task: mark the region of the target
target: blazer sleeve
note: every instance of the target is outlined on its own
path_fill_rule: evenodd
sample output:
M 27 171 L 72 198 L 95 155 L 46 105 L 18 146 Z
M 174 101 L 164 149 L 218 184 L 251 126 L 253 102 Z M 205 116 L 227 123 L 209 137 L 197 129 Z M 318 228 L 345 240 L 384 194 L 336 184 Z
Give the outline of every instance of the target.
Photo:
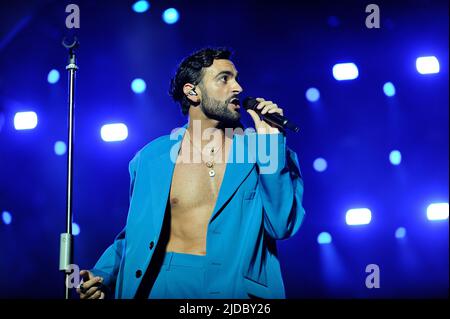
M 301 225 L 305 215 L 305 211 L 302 205 L 303 197 L 304 185 L 296 153 L 287 147 L 285 134 L 280 133 L 275 134 L 257 134 L 259 139 L 263 139 L 257 143 L 258 154 L 256 159 L 259 170 L 259 175 L 260 195 L 262 200 L 264 217 L 264 228 L 271 237 L 275 239 L 285 239 L 294 235 Z M 262 163 L 258 148 L 265 144 L 265 152 L 270 154 L 269 157 L 272 162 L 270 164 L 271 168 L 267 170 L 267 163 Z
M 121 261 L 124 254 L 126 242 L 126 233 L 124 228 L 116 237 L 114 241 L 103 253 L 95 265 L 90 271 L 96 276 L 103 277 L 103 284 L 107 289 L 109 293 L 114 291 Z M 130 185 L 130 190 L 129 194 L 130 202 L 132 197 L 139 157 L 139 153 L 134 156 L 134 157 L 129 163 Z

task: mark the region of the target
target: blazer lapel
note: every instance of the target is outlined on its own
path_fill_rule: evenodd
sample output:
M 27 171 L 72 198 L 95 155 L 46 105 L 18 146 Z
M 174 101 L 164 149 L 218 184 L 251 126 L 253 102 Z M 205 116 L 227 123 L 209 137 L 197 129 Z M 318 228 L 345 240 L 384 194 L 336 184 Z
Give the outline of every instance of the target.
M 248 152 L 248 140 L 245 135 L 234 134 L 232 146 L 227 162 L 225 172 L 213 212 L 210 219 L 210 222 L 216 218 L 226 205 L 250 172 L 255 164 L 255 154 Z
M 174 151 L 178 154 L 181 145 L 181 141 L 173 140 L 169 139 L 163 150 L 161 155 L 160 155 L 153 161 L 152 166 L 153 173 L 151 175 L 152 177 L 150 181 L 152 190 L 151 194 L 152 198 L 152 205 L 150 214 L 153 216 L 153 220 L 156 230 L 160 231 L 166 210 L 167 202 L 169 197 L 172 179 L 175 166 L 175 159 L 171 158 Z

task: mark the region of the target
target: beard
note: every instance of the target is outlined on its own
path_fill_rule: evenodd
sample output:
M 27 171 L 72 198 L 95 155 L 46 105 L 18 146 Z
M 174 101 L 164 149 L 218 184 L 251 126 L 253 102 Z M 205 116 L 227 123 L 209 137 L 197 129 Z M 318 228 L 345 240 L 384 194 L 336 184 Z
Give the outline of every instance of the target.
M 229 110 L 228 106 L 230 102 L 234 97 L 231 98 L 223 102 L 210 97 L 206 93 L 203 93 L 203 97 L 202 101 L 200 105 L 201 109 L 205 115 L 209 118 L 216 120 L 224 124 L 228 124 L 234 126 L 240 123 L 239 121 L 241 117 L 239 110 Z

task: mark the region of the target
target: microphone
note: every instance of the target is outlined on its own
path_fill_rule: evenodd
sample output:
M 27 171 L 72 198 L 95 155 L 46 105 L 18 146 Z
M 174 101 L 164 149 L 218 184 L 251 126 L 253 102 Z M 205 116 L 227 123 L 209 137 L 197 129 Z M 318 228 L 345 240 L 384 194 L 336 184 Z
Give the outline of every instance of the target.
M 246 97 L 243 102 L 243 107 L 248 110 L 249 109 L 253 110 L 260 115 L 263 120 L 280 128 L 283 129 L 287 128 L 295 132 L 299 132 L 299 127 L 295 125 L 295 124 L 291 122 L 285 117 L 277 113 L 270 113 L 260 114 L 261 111 L 256 108 L 259 103 L 256 98 L 250 97 Z

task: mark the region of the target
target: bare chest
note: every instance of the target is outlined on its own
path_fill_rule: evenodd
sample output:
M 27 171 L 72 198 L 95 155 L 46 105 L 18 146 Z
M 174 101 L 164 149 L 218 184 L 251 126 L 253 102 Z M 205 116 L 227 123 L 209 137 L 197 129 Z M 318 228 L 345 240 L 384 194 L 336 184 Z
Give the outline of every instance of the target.
M 215 164 L 213 168 L 215 173 L 213 177 L 210 176 L 210 169 L 203 163 L 178 163 L 175 167 L 173 175 L 170 193 L 170 202 L 172 211 L 172 215 L 181 214 L 197 209 L 205 210 L 211 213 L 214 208 L 220 189 L 222 183 L 226 165 L 225 163 Z

